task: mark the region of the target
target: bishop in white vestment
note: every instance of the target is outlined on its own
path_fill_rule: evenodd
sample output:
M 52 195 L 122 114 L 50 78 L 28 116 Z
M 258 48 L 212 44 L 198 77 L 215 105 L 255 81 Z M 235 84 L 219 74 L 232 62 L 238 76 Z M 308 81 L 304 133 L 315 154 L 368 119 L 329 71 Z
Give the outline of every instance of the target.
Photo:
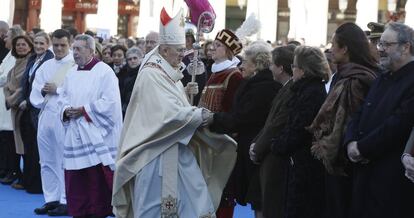
M 235 142 L 225 135 L 213 135 L 210 139 L 204 131 L 198 130 L 208 123 L 209 112 L 205 109 L 195 107 L 190 105 L 182 84 L 180 80 L 183 77 L 181 63 L 185 51 L 184 22 L 181 12 L 172 19 L 162 10 L 160 33 L 160 45 L 146 55 L 140 69 L 126 114 L 116 165 L 112 205 L 114 206 L 114 214 L 120 218 L 167 217 L 215 217 L 215 211 L 219 203 L 221 192 L 233 167 L 235 159 Z M 224 161 L 230 161 L 225 165 L 216 164 Z M 209 149 L 208 141 L 216 147 Z

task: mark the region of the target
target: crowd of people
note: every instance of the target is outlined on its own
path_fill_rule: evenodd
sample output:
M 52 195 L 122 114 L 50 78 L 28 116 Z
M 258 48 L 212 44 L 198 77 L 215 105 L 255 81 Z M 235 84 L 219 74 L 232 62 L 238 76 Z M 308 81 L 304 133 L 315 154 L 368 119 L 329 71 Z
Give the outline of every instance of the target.
M 328 49 L 307 46 L 295 41 L 276 46 L 261 40 L 246 43 L 230 29 L 220 30 L 214 40 L 202 41 L 202 49 L 197 49 L 195 33 L 184 26 L 182 11 L 172 18 L 163 9 L 159 32 L 150 32 L 142 41 L 123 38 L 104 40 L 89 31 L 81 35 L 73 28 L 59 29 L 49 34 L 37 28 L 26 34 L 18 25 L 10 27 L 0 20 L 0 182 L 15 189 L 23 189 L 30 193 L 43 193 L 45 204 L 33 209 L 35 213 L 56 216 L 68 215 L 79 218 L 94 217 L 208 217 L 231 218 L 236 204 L 250 205 L 256 218 L 408 218 L 413 216 L 410 206 L 414 188 L 414 29 L 403 24 L 394 22 L 384 25 L 370 22 L 371 32 L 365 32 L 354 23 L 344 23 L 335 30 Z

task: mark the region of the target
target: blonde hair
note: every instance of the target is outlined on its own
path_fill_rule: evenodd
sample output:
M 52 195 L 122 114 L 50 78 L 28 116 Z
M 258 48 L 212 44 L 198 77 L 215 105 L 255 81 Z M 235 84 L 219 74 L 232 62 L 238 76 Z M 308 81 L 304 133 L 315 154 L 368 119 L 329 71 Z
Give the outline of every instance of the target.
M 307 46 L 297 46 L 294 53 L 296 61 L 297 67 L 304 71 L 304 76 L 309 77 L 313 77 L 320 78 L 326 82 L 329 80 L 330 70 L 328 62 L 323 52 L 319 48 Z
M 42 37 L 46 40 L 48 45 L 52 44 L 49 42 L 51 42 L 50 38 L 48 34 L 42 31 L 39 32 L 34 35 L 34 36 L 33 40 L 38 37 Z

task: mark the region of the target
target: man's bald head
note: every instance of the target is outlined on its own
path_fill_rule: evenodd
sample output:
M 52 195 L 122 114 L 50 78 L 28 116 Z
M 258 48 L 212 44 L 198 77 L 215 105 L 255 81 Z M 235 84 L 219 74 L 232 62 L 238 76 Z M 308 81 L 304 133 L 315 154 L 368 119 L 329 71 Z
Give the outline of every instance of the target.
M 147 53 L 149 52 L 156 47 L 159 43 L 159 34 L 156 32 L 151 31 L 151 32 L 146 35 L 145 40 L 145 53 Z
M 4 37 L 6 34 L 9 28 L 8 22 L 7 24 L 5 21 L 1 21 L 0 19 L 0 38 L 4 38 Z

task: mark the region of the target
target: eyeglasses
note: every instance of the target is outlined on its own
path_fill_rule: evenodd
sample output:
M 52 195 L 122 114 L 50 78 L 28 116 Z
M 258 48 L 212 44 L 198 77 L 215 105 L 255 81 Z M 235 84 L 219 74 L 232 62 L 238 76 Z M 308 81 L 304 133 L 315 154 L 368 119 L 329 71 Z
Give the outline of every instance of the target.
M 137 57 L 129 57 L 131 58 L 127 58 L 127 61 L 137 60 L 139 58 Z
M 180 46 L 176 47 L 172 46 L 170 47 L 172 48 L 178 53 L 183 53 L 187 52 L 187 49 L 184 47 Z
M 377 48 L 379 49 L 381 48 L 386 49 L 394 45 L 399 44 L 401 43 L 399 42 L 391 42 L 383 41 L 379 41 L 377 44 Z

